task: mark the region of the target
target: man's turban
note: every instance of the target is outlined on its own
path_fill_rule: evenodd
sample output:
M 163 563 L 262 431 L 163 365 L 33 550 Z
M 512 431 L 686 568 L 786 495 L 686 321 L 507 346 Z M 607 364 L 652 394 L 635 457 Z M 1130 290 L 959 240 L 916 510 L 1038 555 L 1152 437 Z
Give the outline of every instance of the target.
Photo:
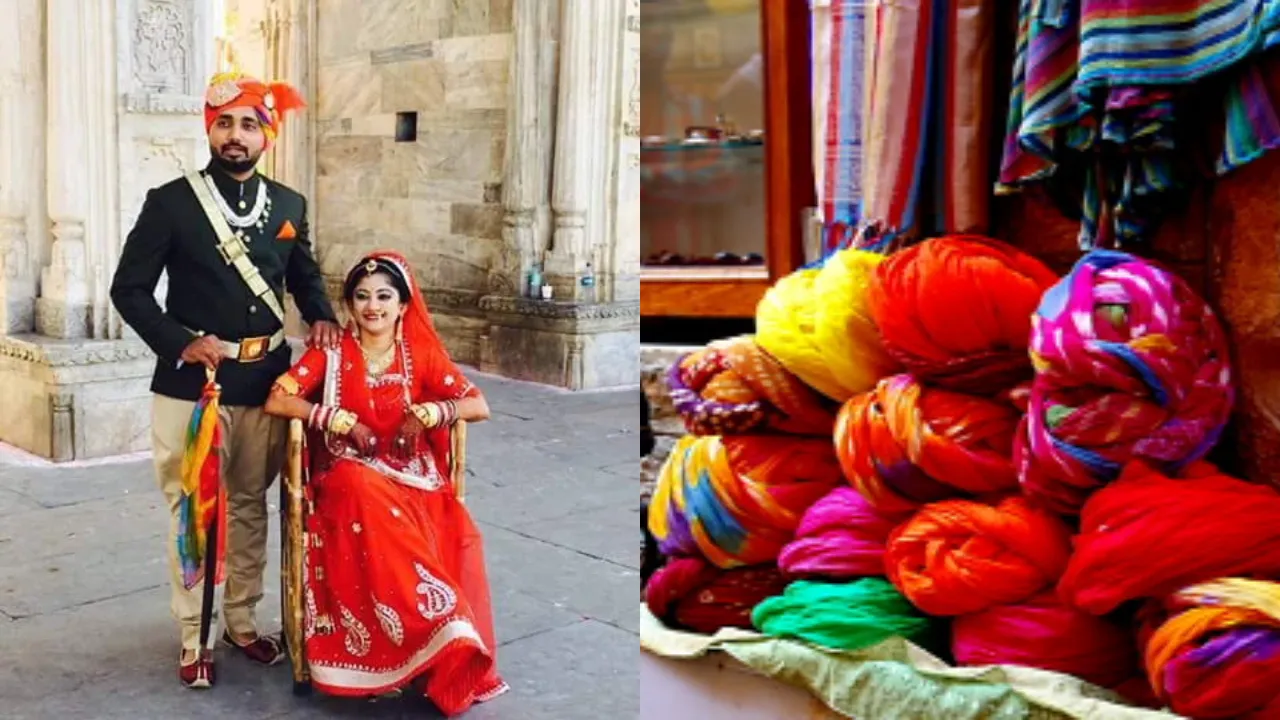
M 280 129 L 284 113 L 305 107 L 305 103 L 299 92 L 289 84 L 282 82 L 265 83 L 255 78 L 236 72 L 216 74 L 211 80 L 205 96 L 205 123 L 207 132 L 222 112 L 234 107 L 247 107 L 255 110 L 264 130 L 267 150 L 273 145 Z

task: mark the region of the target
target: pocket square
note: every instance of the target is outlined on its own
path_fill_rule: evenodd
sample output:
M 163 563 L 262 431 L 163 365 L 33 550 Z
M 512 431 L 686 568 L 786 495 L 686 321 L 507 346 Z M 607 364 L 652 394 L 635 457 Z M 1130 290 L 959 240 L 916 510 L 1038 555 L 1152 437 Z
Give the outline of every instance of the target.
M 279 240 L 289 240 L 296 239 L 297 234 L 292 222 L 286 219 L 276 237 Z

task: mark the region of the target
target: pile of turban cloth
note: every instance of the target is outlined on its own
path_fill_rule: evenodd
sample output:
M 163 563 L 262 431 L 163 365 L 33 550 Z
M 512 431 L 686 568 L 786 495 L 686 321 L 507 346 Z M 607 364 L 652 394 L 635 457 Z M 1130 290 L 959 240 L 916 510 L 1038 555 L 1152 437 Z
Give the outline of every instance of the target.
M 653 615 L 673 626 L 704 633 L 735 626 L 832 648 L 857 649 L 897 636 L 920 644 L 959 665 L 1020 665 L 1070 674 L 1143 704 L 1198 718 L 1280 717 L 1280 491 L 1224 474 L 1205 460 L 1228 422 L 1235 395 L 1226 336 L 1212 309 L 1181 278 L 1152 261 L 1113 250 L 1092 250 L 1061 278 L 1033 256 L 988 237 L 963 235 L 934 238 L 885 256 L 849 248 L 777 281 L 757 307 L 756 334 L 715 341 L 677 361 L 667 377 L 673 401 L 688 430 L 663 466 L 648 513 L 648 529 L 666 560 L 643 588 Z

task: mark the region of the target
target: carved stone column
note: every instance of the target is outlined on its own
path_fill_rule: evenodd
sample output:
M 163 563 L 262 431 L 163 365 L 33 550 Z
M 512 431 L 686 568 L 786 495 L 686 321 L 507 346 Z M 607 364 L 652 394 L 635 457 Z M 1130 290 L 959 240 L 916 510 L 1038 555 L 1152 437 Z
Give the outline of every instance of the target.
M 576 300 L 582 297 L 582 289 L 577 279 L 587 263 L 597 266 L 592 255 L 593 246 L 588 239 L 588 206 L 590 202 L 590 163 L 599 159 L 593 156 L 592 140 L 596 134 L 595 117 L 596 100 L 592 92 L 592 76 L 597 63 L 608 60 L 593 58 L 594 45 L 592 39 L 601 6 L 609 4 L 591 0 L 564 0 L 559 59 L 557 118 L 552 199 L 554 214 L 554 235 L 546 274 L 560 300 Z
M 0 333 L 10 334 L 30 331 L 34 324 L 35 287 L 28 230 L 33 216 L 32 189 L 43 178 L 43 159 L 37 152 L 41 129 L 41 6 L 40 0 L 15 0 L 16 13 L 11 13 L 8 21 L 0 24 L 0 159 L 0 255 Z
M 314 84 L 310 59 L 314 25 L 311 21 L 315 13 L 314 3 L 309 0 L 268 0 L 262 25 L 266 63 L 264 80 L 281 80 L 291 83 L 301 91 L 311 107 L 315 107 Z M 315 164 L 315 147 L 306 117 L 291 117 L 284 132 L 266 160 L 267 164 L 263 168 L 272 178 L 310 196 Z
M 490 271 L 489 290 L 494 293 L 528 295 L 527 272 L 534 264 L 543 263 L 550 236 L 550 205 L 549 201 L 552 149 L 554 137 L 556 54 L 555 28 L 558 18 L 558 3 L 536 0 L 513 0 L 513 50 L 510 62 L 509 104 L 504 164 L 503 200 L 504 205 L 503 256 Z
M 104 200 L 98 194 L 112 192 L 113 183 L 103 184 L 104 154 L 114 147 L 115 114 L 113 102 L 104 107 L 100 96 L 106 85 L 107 99 L 114 95 L 113 59 L 114 31 L 113 1 L 86 4 L 75 0 L 47 0 L 47 99 L 49 136 L 47 146 L 49 215 L 53 240 L 50 263 L 43 271 L 42 296 L 37 303 L 37 329 L 41 334 L 61 338 L 84 338 L 92 335 L 90 268 L 111 229 L 102 226 L 93 206 Z
M 597 2 L 590 0 L 565 0 L 561 39 L 553 191 L 554 233 L 547 273 L 560 299 L 609 302 L 613 287 L 612 277 L 617 267 L 613 251 L 618 204 L 619 124 L 627 5 L 620 0 Z M 598 289 L 589 292 L 576 281 L 590 262 Z
M 617 134 L 610 153 L 615 160 L 614 171 L 606 184 L 614 189 L 611 204 L 614 219 L 610 242 L 610 255 L 612 259 L 607 277 L 608 296 L 616 301 L 632 301 L 640 299 L 640 284 L 639 280 L 641 247 L 640 236 L 640 119 L 641 109 L 640 58 L 640 25 L 641 21 L 640 0 L 627 0 L 620 54 L 619 84 L 616 95 L 619 109 L 618 119 L 610 123 Z

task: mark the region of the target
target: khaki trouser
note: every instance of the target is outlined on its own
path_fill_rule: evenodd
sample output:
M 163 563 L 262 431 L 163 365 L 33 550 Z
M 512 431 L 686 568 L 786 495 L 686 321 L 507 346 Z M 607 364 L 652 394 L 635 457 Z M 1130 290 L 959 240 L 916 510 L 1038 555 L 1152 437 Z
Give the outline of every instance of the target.
M 286 451 L 287 421 L 270 416 L 257 407 L 224 407 L 219 409 L 224 434 L 220 468 L 227 490 L 228 533 L 226 552 L 227 578 L 223 595 L 222 610 L 227 628 L 237 635 L 256 634 L 255 607 L 262 597 L 268 534 L 267 491 L 281 469 Z M 157 480 L 171 510 L 168 542 L 171 588 L 171 612 L 180 625 L 183 650 L 199 649 L 199 624 L 204 582 L 189 590 L 184 589 L 177 554 L 176 537 L 181 486 L 181 470 L 186 431 L 195 403 L 155 394 L 152 411 L 152 439 Z

